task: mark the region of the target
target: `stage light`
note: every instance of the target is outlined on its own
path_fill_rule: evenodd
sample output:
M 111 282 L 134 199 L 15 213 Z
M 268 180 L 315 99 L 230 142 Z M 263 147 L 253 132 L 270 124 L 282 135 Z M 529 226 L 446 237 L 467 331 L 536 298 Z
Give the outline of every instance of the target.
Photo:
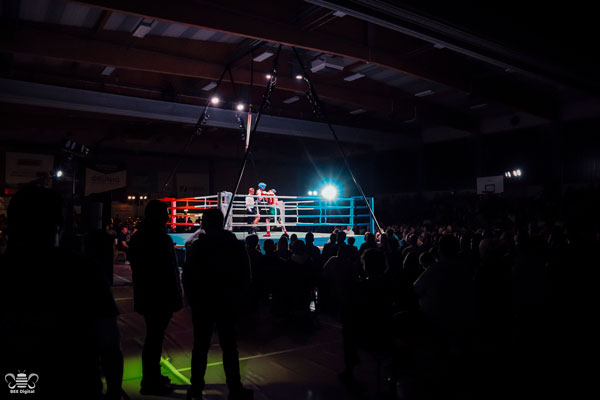
M 325 186 L 324 186 L 321 191 L 321 196 L 325 199 L 329 201 L 332 201 L 336 199 L 338 195 L 338 188 L 333 185 L 329 184 Z
M 238 103 L 236 107 L 237 110 L 239 111 L 243 111 L 245 106 L 243 105 L 245 104 L 239 103 Z
M 61 178 L 63 175 L 63 171 L 61 170 L 57 170 L 56 172 L 56 176 L 57 178 Z
M 131 196 L 133 201 L 134 200 L 136 199 L 136 196 Z
M 219 97 L 215 96 L 214 95 L 211 99 L 211 103 L 214 105 L 215 105 L 219 104 L 220 100 Z
M 300 74 L 298 74 L 294 77 L 298 80 L 304 79 L 302 78 L 304 77 Z
M 521 170 L 519 169 L 516 170 L 518 176 L 520 177 L 522 174 Z
M 308 191 L 308 196 L 312 196 L 313 194 L 313 192 L 312 191 Z
M 269 80 L 273 77 L 272 76 L 271 74 L 266 74 L 266 79 Z
M 130 195 L 126 198 L 129 200 L 133 199 L 132 198 L 132 196 Z
M 512 177 L 511 172 L 508 172 L 506 173 L 508 178 L 511 178 Z

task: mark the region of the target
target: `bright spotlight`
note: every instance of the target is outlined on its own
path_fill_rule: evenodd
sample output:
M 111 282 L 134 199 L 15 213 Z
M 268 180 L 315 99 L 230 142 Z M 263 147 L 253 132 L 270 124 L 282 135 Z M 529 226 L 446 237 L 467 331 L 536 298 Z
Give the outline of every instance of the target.
M 300 74 L 298 74 L 294 77 L 298 80 L 304 79 L 302 78 L 304 77 Z
M 214 105 L 215 105 L 219 104 L 220 100 L 219 97 L 215 96 L 214 95 L 211 99 L 211 103 Z
M 132 196 L 132 200 L 135 200 L 136 198 L 136 196 Z
M 63 171 L 61 170 L 57 170 L 56 172 L 56 176 L 57 178 L 61 178 L 63 175 Z
M 308 191 L 308 196 L 312 196 L 313 194 L 313 192 L 312 191 Z
M 238 103 L 236 107 L 237 110 L 239 111 L 243 111 L 244 109 L 244 104 L 240 103 Z
M 329 184 L 325 186 L 324 186 L 321 191 L 321 196 L 325 199 L 329 201 L 332 201 L 336 199 L 338 195 L 338 188 L 333 185 Z
M 266 74 L 266 79 L 269 80 L 273 77 L 272 76 L 271 74 Z
M 518 176 L 521 176 L 522 174 L 521 170 L 519 169 L 516 170 Z

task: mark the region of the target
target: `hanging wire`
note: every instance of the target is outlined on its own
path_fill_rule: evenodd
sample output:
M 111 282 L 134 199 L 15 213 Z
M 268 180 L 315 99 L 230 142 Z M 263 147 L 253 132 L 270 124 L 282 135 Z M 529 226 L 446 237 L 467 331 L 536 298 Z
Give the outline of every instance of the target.
M 305 67 L 296 48 L 292 46 L 292 48 L 303 73 L 303 79 L 307 85 L 306 95 L 313 108 L 313 112 L 315 116 L 324 120 L 333 136 L 343 158 L 346 167 L 356 187 L 359 191 L 365 202 L 371 216 L 375 222 L 379 231 L 381 231 L 381 227 L 367 198 L 361 186 L 355 176 L 351 168 L 345 152 L 333 127 L 328 118 L 323 111 L 322 103 L 320 101 L 312 83 L 309 78 Z
M 194 127 L 193 131 L 189 136 L 183 148 L 178 154 L 178 159 L 167 179 L 164 184 L 160 193 L 165 193 L 166 190 L 169 184 L 175 175 L 181 164 L 183 157 L 188 151 L 196 136 L 200 135 L 202 132 L 202 126 L 206 124 L 209 117 L 210 117 L 207 112 L 212 98 L 219 88 L 226 73 L 229 71 L 231 79 L 233 80 L 230 69 L 233 64 L 249 54 L 251 54 L 258 49 L 266 44 L 266 42 L 258 42 L 249 49 L 241 53 L 234 56 L 226 65 L 215 87 Z
M 244 158 L 236 182 L 235 188 L 232 192 L 232 198 L 228 206 L 227 211 L 224 217 L 224 226 L 231 212 L 233 201 L 237 193 L 252 147 L 253 141 L 254 143 L 255 132 L 258 126 L 264 107 L 271 102 L 270 101 L 271 96 L 276 84 L 277 78 L 279 56 L 281 49 L 281 45 L 279 45 L 273 64 L 271 76 L 265 89 L 259 110 L 257 114 L 256 121 L 252 130 L 248 147 L 245 152 Z
M 229 69 L 229 63 L 223 71 L 219 79 L 217 84 L 203 109 L 201 114 L 196 123 L 192 132 L 189 136 L 186 143 L 183 148 L 178 155 L 178 159 L 175 165 L 172 169 L 170 174 L 165 182 L 161 191 L 161 194 L 165 192 L 169 184 L 173 178 L 176 172 L 181 164 L 183 157 L 188 151 L 196 136 L 200 135 L 202 131 L 202 127 L 207 121 L 209 117 L 207 112 L 211 102 L 212 98 L 219 88 L 226 73 Z

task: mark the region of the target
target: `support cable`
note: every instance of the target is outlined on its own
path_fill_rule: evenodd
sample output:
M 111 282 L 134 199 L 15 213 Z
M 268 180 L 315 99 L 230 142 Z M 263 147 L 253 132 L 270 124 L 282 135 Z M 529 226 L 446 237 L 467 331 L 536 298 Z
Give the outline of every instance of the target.
M 367 198 L 361 186 L 355 176 L 351 168 L 345 152 L 333 127 L 328 118 L 324 113 L 322 104 L 310 80 L 306 69 L 296 48 L 292 46 L 292 48 L 303 73 L 303 79 L 307 85 L 306 95 L 313 108 L 313 112 L 315 116 L 324 120 L 333 136 L 345 163 L 347 169 L 356 187 L 363 198 L 371 216 L 375 222 L 379 231 L 381 231 L 381 227 Z
M 248 147 L 245 152 L 243 162 L 237 177 L 235 188 L 232 192 L 232 197 L 227 209 L 227 211 L 224 217 L 224 224 L 225 224 L 230 214 L 233 203 L 233 200 L 237 194 L 246 165 L 251 151 L 255 136 L 255 132 L 259 124 L 263 109 L 270 104 L 270 99 L 276 84 L 278 71 L 277 71 L 280 52 L 281 50 L 281 45 L 279 45 L 273 64 L 271 76 L 265 89 L 259 110 L 256 117 L 256 121 L 252 130 Z

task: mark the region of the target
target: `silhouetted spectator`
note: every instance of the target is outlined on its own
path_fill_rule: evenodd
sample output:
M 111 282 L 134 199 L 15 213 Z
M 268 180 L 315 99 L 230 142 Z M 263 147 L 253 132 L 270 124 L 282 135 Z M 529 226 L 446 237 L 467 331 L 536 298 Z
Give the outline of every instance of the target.
M 268 296 L 267 289 L 268 274 L 265 268 L 264 261 L 264 257 L 260 250 L 258 235 L 253 234 L 246 237 L 245 241 L 246 245 L 246 250 L 250 261 L 250 265 L 252 273 L 252 281 L 257 299 L 264 300 Z
M 308 232 L 305 236 L 306 249 L 308 254 L 311 258 L 314 265 L 319 267 L 322 265 L 321 260 L 321 253 L 318 247 L 314 246 L 314 235 L 312 232 Z
M 123 368 L 123 360 L 119 346 L 119 334 L 117 324 L 117 309 L 102 271 L 98 266 L 66 249 L 58 248 L 60 228 L 63 222 L 61 198 L 55 191 L 40 187 L 26 187 L 15 194 L 8 207 L 8 228 L 9 236 L 6 254 L 0 257 L 0 305 L 0 341 L 3 345 L 0 361 L 2 372 L 16 374 L 26 368 L 25 374 L 37 374 L 40 383 L 35 387 L 37 398 L 87 398 L 91 399 L 100 398 L 103 385 L 99 375 L 101 365 L 107 384 L 107 398 L 120 399 Z M 65 387 L 65 373 L 68 373 L 68 391 Z
M 284 260 L 289 260 L 290 256 L 291 258 L 292 253 L 289 249 L 288 244 L 288 238 L 286 235 L 282 235 L 277 243 L 277 248 L 276 252 L 279 257 Z
M 364 243 L 360 245 L 359 252 L 362 255 L 365 250 L 372 248 L 377 248 L 377 245 L 375 237 L 372 232 L 366 232 L 364 236 Z
M 147 205 L 145 211 L 145 218 L 139 229 L 132 237 L 130 243 L 130 250 L 132 277 L 134 289 L 134 310 L 143 316 L 146 326 L 146 335 L 142 355 L 142 366 L 143 374 L 140 393 L 145 394 L 162 395 L 170 393 L 172 389 L 169 385 L 169 379 L 161 375 L 160 360 L 165 332 L 172 317 L 173 313 L 181 309 L 183 305 L 179 274 L 173 240 L 166 232 L 166 223 L 169 218 L 167 204 L 158 200 L 152 200 Z
M 358 252 L 358 248 L 354 245 L 355 243 L 355 238 L 353 237 L 348 237 L 347 242 L 348 240 L 348 245 L 352 251 L 353 253 L 357 254 Z
M 223 213 L 216 209 L 208 209 L 203 214 L 203 228 L 206 233 L 199 235 L 197 240 L 189 247 L 183 278 L 185 293 L 191 308 L 194 328 L 194 346 L 192 354 L 192 385 L 188 391 L 188 399 L 201 398 L 205 383 L 204 377 L 207 365 L 207 358 L 215 323 L 218 332 L 220 344 L 223 352 L 223 362 L 230 399 L 253 399 L 253 392 L 242 387 L 240 373 L 235 330 L 236 320 L 251 284 L 251 274 L 249 262 L 243 243 L 239 241 L 233 233 L 223 229 Z
M 456 335 L 463 335 L 472 327 L 474 315 L 474 286 L 472 277 L 469 270 L 461 261 L 458 256 L 459 248 L 459 241 L 452 234 L 443 234 L 440 240 L 438 248 L 440 260 L 422 273 L 415 283 L 415 290 L 419 299 L 419 303 L 422 311 L 431 324 L 442 331 Z
M 337 254 L 338 247 L 337 240 L 337 229 L 336 232 L 332 233 L 328 242 L 323 246 L 322 257 L 322 263 L 325 264 L 329 259 Z
M 298 239 L 297 233 L 296 235 L 295 233 L 291 235 L 289 240 L 289 244 L 290 250 L 293 245 Z
M 350 288 L 358 278 L 359 274 L 358 270 L 359 266 L 355 264 L 352 251 L 347 245 L 344 244 L 339 246 L 337 256 L 332 257 L 327 261 L 323 267 L 323 275 L 320 296 L 321 304 L 323 308 L 335 317 L 339 317 L 342 306 L 348 295 Z
M 354 368 L 359 362 L 357 351 L 360 346 L 378 355 L 387 350 L 391 351 L 391 332 L 393 313 L 392 300 L 385 281 L 385 255 L 381 250 L 369 249 L 362 255 L 362 261 L 365 274 L 365 278 L 355 282 L 349 287 L 348 294 L 344 300 L 342 314 L 342 328 L 344 355 L 344 369 L 339 378 L 345 383 L 352 381 Z
M 130 235 L 127 226 L 123 226 L 120 231 L 117 235 L 117 249 L 121 251 L 124 251 L 126 255 L 126 260 L 129 261 L 129 247 Z
M 428 268 L 436 262 L 435 258 L 432 253 L 427 252 L 423 252 L 419 257 L 419 262 L 421 266 L 424 270 Z

